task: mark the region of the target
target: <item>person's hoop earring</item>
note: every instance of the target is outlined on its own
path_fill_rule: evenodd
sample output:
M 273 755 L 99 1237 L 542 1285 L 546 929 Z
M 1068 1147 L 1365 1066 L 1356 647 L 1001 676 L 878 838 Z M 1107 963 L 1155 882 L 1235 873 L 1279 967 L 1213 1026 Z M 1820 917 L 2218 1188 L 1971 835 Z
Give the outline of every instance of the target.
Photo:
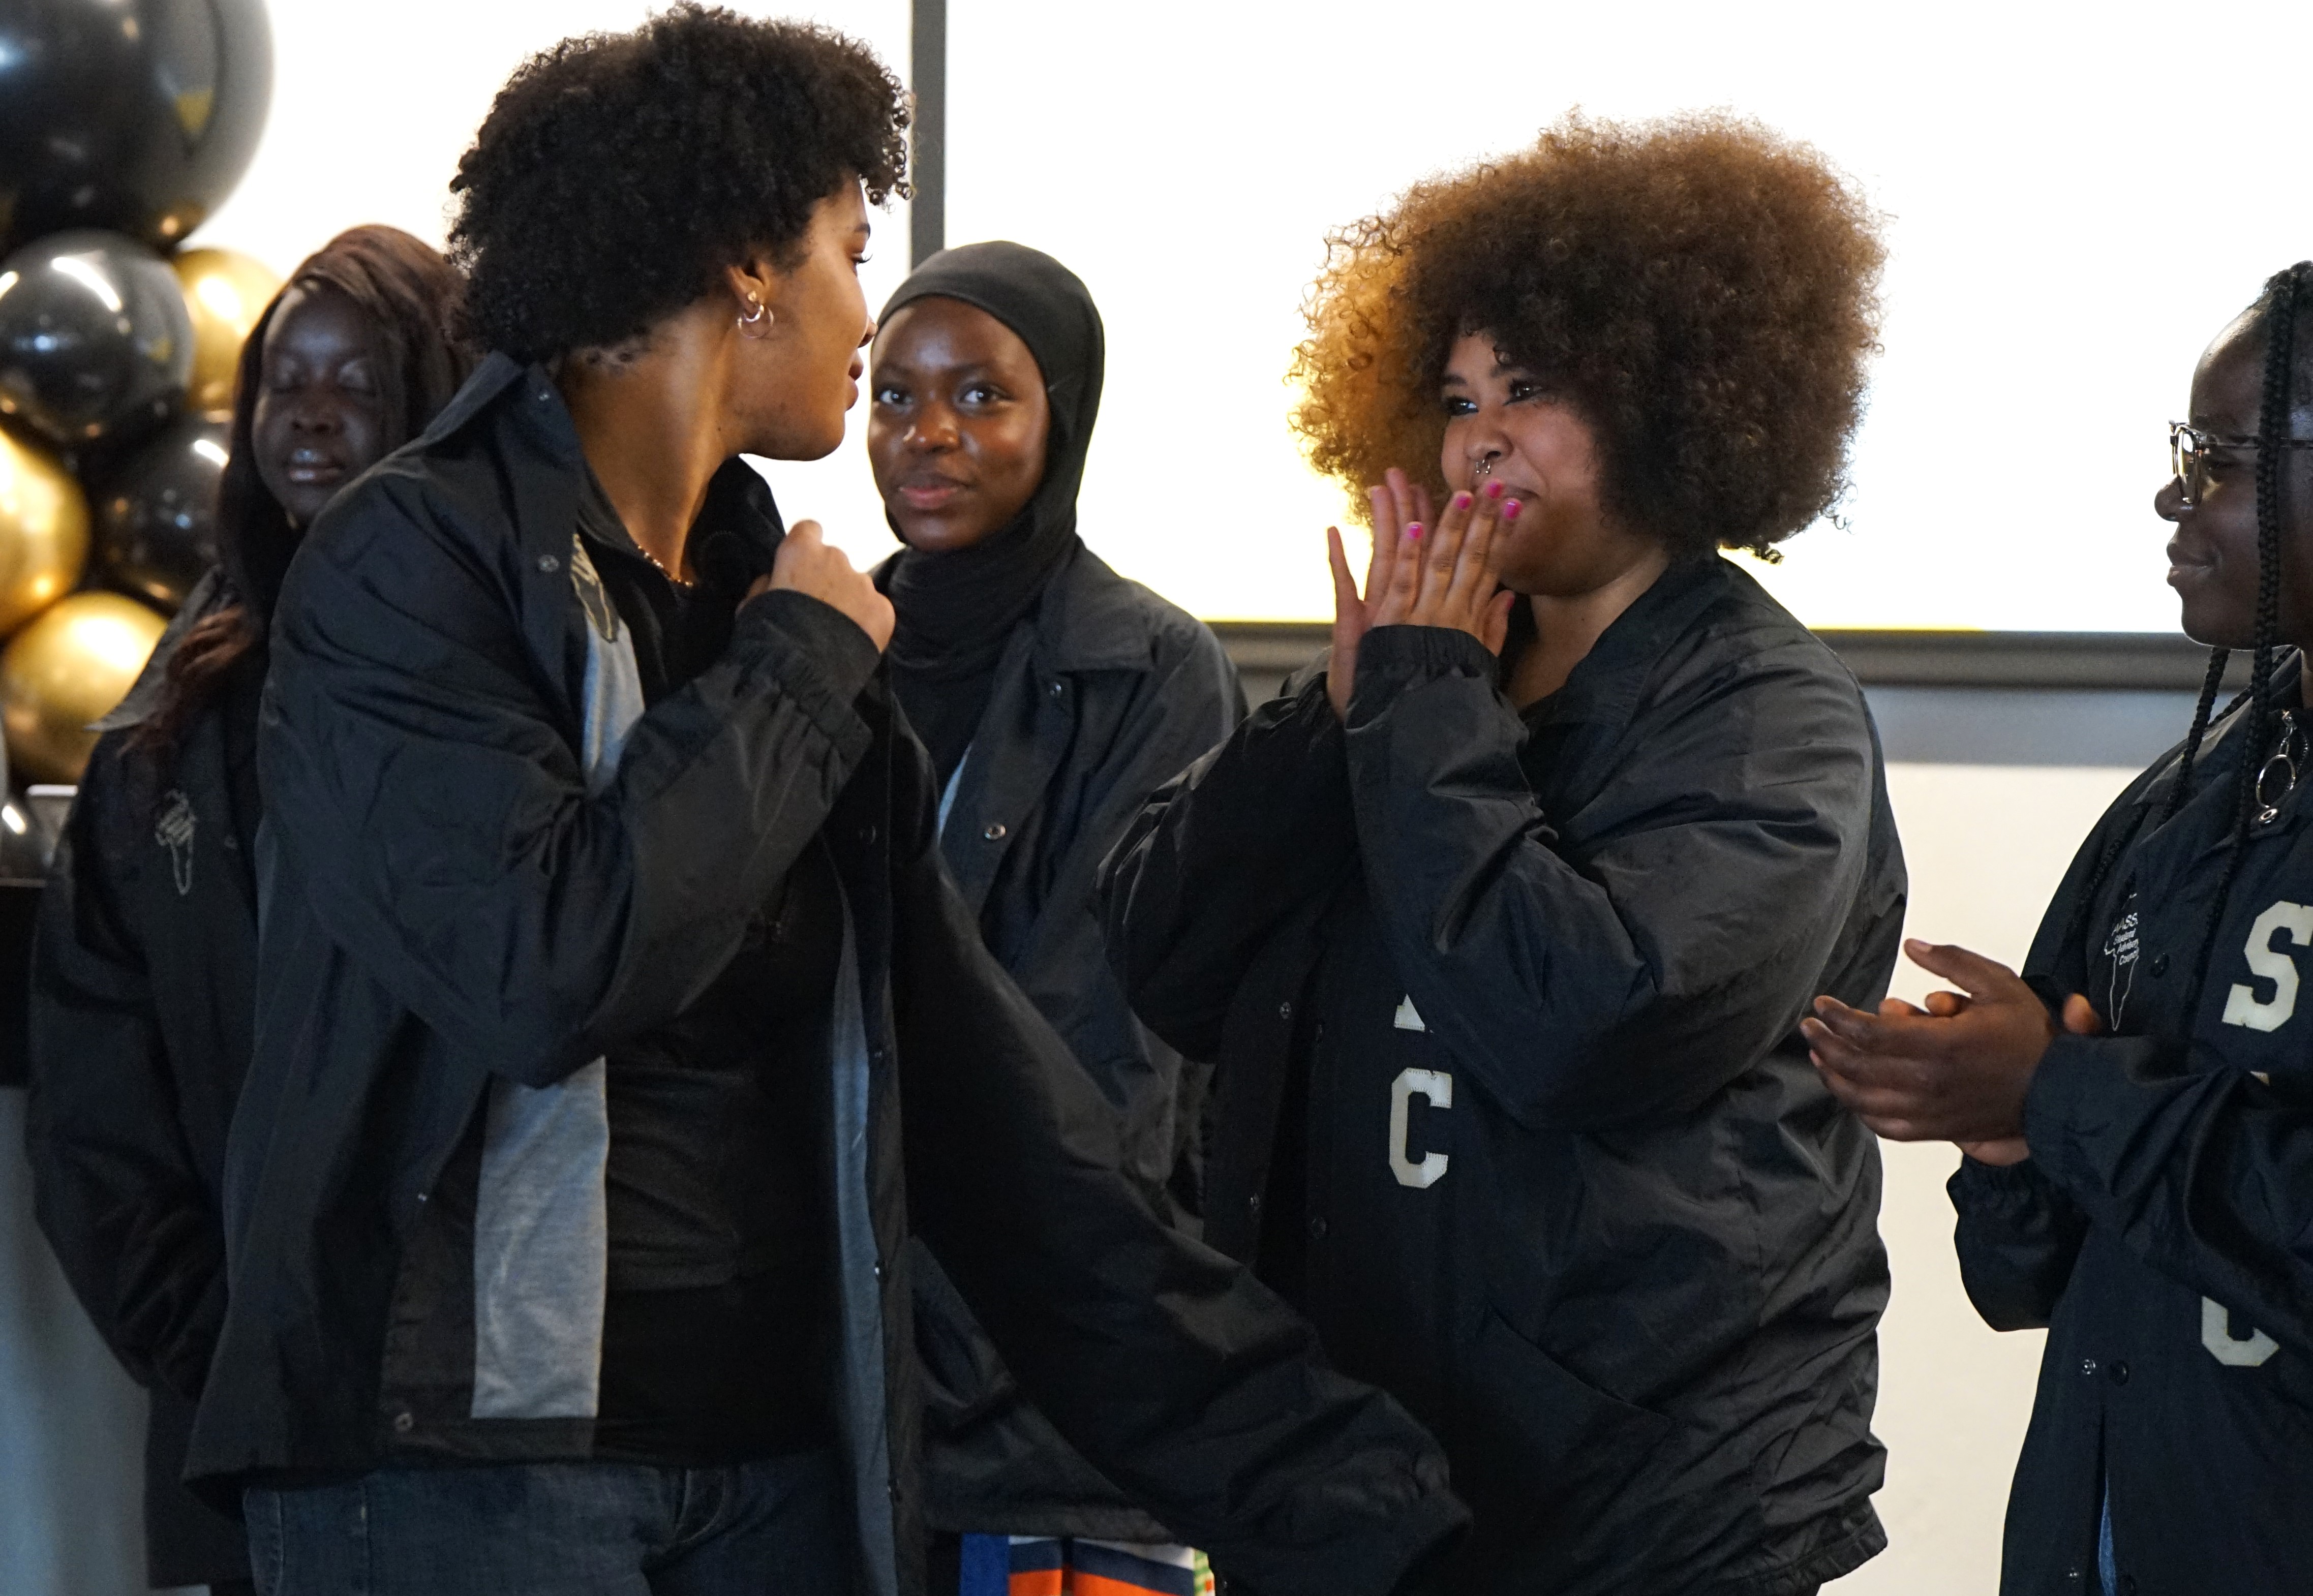
M 735 318 L 736 323 L 743 336 L 758 339 L 767 336 L 775 317 L 762 303 L 751 295 L 746 301 L 751 312 Z

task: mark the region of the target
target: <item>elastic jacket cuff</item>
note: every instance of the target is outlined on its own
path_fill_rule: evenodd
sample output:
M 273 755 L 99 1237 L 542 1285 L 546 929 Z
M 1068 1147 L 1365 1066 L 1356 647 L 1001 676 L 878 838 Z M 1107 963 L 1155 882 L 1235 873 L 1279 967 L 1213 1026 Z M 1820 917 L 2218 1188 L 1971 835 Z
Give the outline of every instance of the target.
M 857 742 L 863 751 L 869 736 L 866 723 L 852 707 L 880 664 L 881 654 L 865 630 L 840 611 L 814 597 L 790 589 L 770 591 L 741 605 L 734 621 L 734 645 L 765 653 L 770 675 L 840 748 Z
M 1497 657 L 1473 636 L 1456 628 L 1394 624 L 1371 629 L 1360 642 L 1348 721 L 1353 729 L 1381 715 L 1408 686 L 1446 676 L 1465 676 L 1493 686 L 1498 668 Z
M 1964 1212 L 1999 1215 L 2029 1212 L 2046 1197 L 2049 1188 L 2044 1172 L 2038 1167 L 2037 1149 L 2033 1156 L 2010 1166 L 1992 1165 L 1965 1156 L 1946 1186 L 1955 1208 Z

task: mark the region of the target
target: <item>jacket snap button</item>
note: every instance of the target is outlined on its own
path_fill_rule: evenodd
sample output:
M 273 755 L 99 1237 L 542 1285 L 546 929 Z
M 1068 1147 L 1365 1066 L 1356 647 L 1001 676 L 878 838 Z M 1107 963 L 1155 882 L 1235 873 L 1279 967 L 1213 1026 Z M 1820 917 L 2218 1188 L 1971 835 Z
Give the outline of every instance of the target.
M 873 846 L 876 839 L 877 830 L 873 822 L 862 827 L 859 834 L 861 843 L 866 846 Z
M 1056 680 L 1050 684 L 1050 695 L 1056 699 L 1064 697 L 1065 688 L 1062 682 Z
M 1293 1007 L 1292 1003 L 1288 1000 L 1281 1003 L 1279 1006 L 1279 1018 L 1282 1021 L 1288 1021 L 1292 1018 Z
M 992 822 L 985 828 L 983 834 L 984 839 L 990 842 L 999 841 L 1007 835 L 1007 828 L 1003 822 Z
M 2097 1360 L 2091 1357 L 2083 1359 L 2080 1365 L 2080 1372 L 2083 1376 L 2093 1376 L 2097 1372 L 2098 1365 Z
M 1312 1240 L 1322 1241 L 1325 1237 L 1328 1228 L 1326 1221 L 1320 1215 L 1312 1215 L 1308 1222 L 1308 1232 Z
M 560 562 L 556 556 L 549 554 L 539 556 L 536 561 L 537 569 L 542 573 L 552 574 L 560 568 Z
M 2128 1381 L 2130 1374 L 2129 1368 L 2125 1362 L 2116 1361 L 2108 1366 L 2108 1375 L 2112 1382 L 2117 1385 L 2124 1385 Z
M 2156 979 L 2164 976 L 2168 966 L 2168 956 L 2164 953 L 2156 956 L 2150 962 L 2150 973 Z
M 405 1409 L 396 1413 L 391 1425 L 397 1434 L 408 1434 L 415 1428 L 414 1414 Z
M 1260 1214 L 1262 1205 L 1262 1198 L 1261 1194 L 1257 1192 L 1251 1195 L 1247 1200 L 1248 1212 L 1256 1216 Z

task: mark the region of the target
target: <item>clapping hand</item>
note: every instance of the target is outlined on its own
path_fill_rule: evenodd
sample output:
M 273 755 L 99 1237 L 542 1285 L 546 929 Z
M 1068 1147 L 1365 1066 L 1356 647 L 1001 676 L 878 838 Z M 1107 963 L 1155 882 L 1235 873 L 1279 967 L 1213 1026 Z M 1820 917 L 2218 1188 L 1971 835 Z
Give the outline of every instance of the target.
M 1373 510 L 1373 548 L 1362 596 L 1350 570 L 1339 528 L 1328 528 L 1328 550 L 1337 603 L 1328 667 L 1328 697 L 1338 717 L 1346 719 L 1359 645 L 1372 627 L 1402 624 L 1450 627 L 1475 636 L 1490 652 L 1500 653 L 1515 595 L 1499 590 L 1497 533 L 1520 513 L 1518 501 L 1506 498 L 1499 484 L 1488 483 L 1479 493 L 1456 492 L 1433 526 L 1428 492 L 1392 468 L 1384 484 L 1368 489 Z
M 2023 1136 L 2023 1107 L 2032 1077 L 2057 1030 L 2038 995 L 2009 968 L 1966 950 L 1912 940 L 1904 947 L 1913 962 L 1962 988 L 1930 994 L 1923 1008 L 1887 998 L 1875 1015 L 1821 995 L 1801 1025 L 1814 1060 L 1830 1091 L 1878 1134 L 1895 1141 L 1950 1140 L 1980 1162 L 2010 1165 L 2030 1155 Z M 2098 1034 L 2104 1022 L 2086 998 L 2075 993 L 2062 1007 L 2062 1029 L 2075 1034 Z

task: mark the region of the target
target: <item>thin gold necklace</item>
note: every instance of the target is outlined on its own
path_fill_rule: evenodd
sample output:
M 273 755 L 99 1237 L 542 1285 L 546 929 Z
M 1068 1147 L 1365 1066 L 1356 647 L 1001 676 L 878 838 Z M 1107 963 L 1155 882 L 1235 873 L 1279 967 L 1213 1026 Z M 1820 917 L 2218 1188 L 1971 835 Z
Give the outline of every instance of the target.
M 630 539 L 638 553 L 672 583 L 677 587 L 687 588 L 694 585 L 693 582 L 683 578 L 667 566 L 646 548 L 643 548 L 638 542 Z

